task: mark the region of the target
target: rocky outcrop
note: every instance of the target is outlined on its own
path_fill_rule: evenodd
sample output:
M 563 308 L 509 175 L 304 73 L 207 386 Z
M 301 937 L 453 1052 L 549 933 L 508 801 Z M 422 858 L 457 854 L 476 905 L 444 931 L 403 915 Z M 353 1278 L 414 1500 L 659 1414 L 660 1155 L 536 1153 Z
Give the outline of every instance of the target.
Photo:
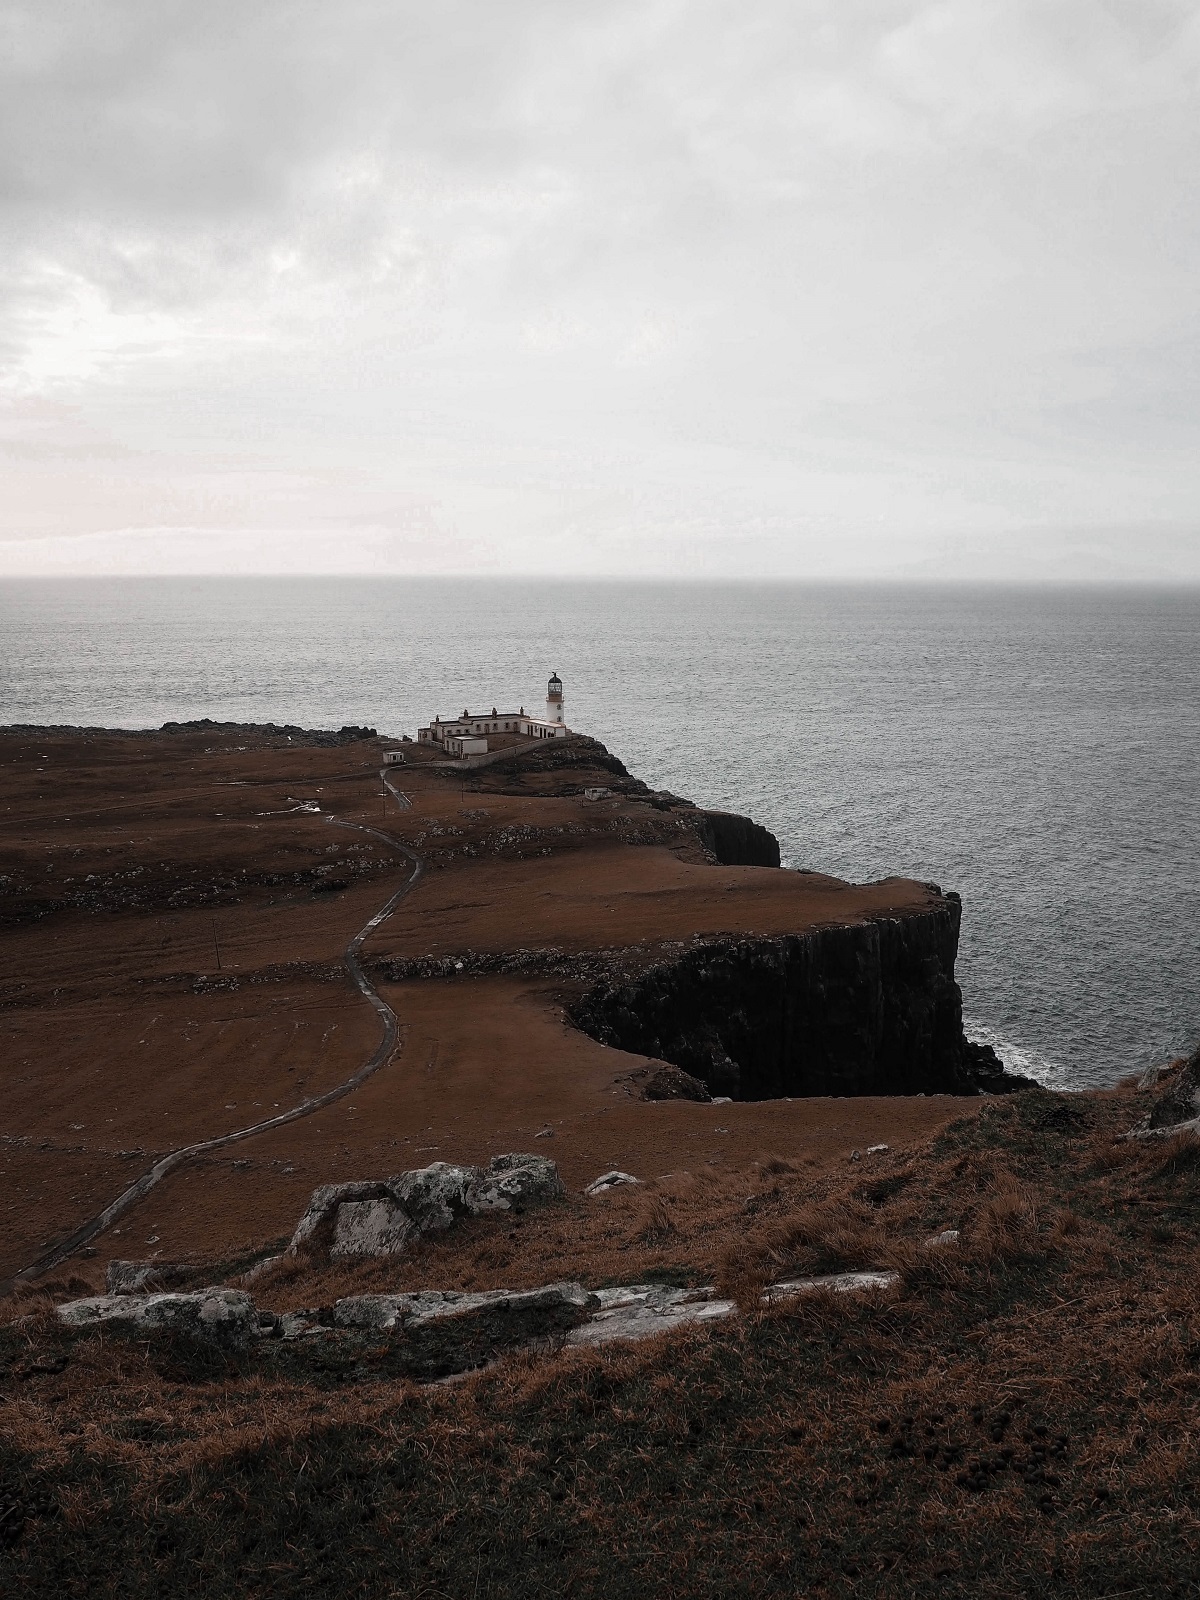
M 720 864 L 761 866 L 779 868 L 781 859 L 778 840 L 768 829 L 739 814 L 705 810 L 697 815 L 696 828 L 702 842 Z
M 994 1094 L 1010 1093 L 1030 1086 L 1033 1080 L 1008 1071 L 992 1046 L 964 1039 L 963 1063 L 966 1074 L 979 1092 Z
M 589 1292 L 580 1284 L 566 1281 L 527 1290 L 497 1290 L 474 1293 L 432 1290 L 347 1297 L 323 1309 L 279 1314 L 256 1307 L 248 1294 L 213 1287 L 190 1294 L 96 1297 L 58 1306 L 58 1322 L 74 1334 L 108 1331 L 150 1340 L 184 1334 L 218 1347 L 278 1344 L 300 1354 L 312 1346 L 317 1365 L 327 1368 L 330 1345 L 343 1348 L 351 1363 L 368 1347 L 376 1364 L 382 1345 L 390 1372 L 426 1382 L 482 1366 L 506 1350 L 642 1339 L 690 1324 L 723 1320 L 737 1314 L 735 1301 L 719 1298 L 713 1286 L 689 1289 L 645 1284 Z M 885 1289 L 897 1283 L 895 1271 L 860 1271 L 771 1284 L 760 1297 L 764 1305 L 820 1291 L 841 1293 Z
M 703 1103 L 710 1102 L 712 1097 L 706 1083 L 678 1067 L 668 1064 L 660 1068 L 650 1076 L 642 1091 L 642 1098 L 647 1101 L 682 1100 Z
M 581 786 L 569 780 L 580 774 L 601 771 L 608 774 L 613 787 L 623 793 L 649 793 L 645 783 L 630 776 L 624 764 L 599 741 L 574 732 L 569 737 L 542 741 L 531 747 L 518 747 L 512 755 L 489 765 L 489 777 L 504 775 L 520 778 L 536 773 L 563 773 L 567 780 L 560 793 L 579 793 Z
M 327 1253 L 334 1258 L 398 1254 L 421 1234 L 446 1230 L 460 1217 L 504 1213 L 564 1196 L 565 1192 L 554 1161 L 533 1154 L 507 1154 L 493 1157 L 487 1168 L 438 1162 L 385 1179 L 322 1186 L 314 1191 L 289 1245 L 288 1253 Z
M 1162 1092 L 1157 1095 L 1147 1116 L 1127 1137 L 1138 1139 L 1165 1139 L 1190 1132 L 1200 1137 L 1200 1045 L 1196 1050 L 1174 1070 L 1161 1079 Z
M 253 1300 L 246 1293 L 221 1287 L 210 1287 L 190 1293 L 130 1294 L 98 1296 L 75 1301 L 56 1308 L 58 1317 L 65 1326 L 81 1331 L 104 1328 L 130 1335 L 186 1334 L 213 1342 L 233 1344 L 245 1343 L 257 1333 L 257 1316 Z
M 819 1095 L 969 1094 L 1021 1086 L 986 1047 L 970 1045 L 962 1032 L 961 993 L 953 975 L 962 909 L 957 895 L 948 894 L 932 909 L 774 938 L 725 936 L 699 941 L 623 982 L 597 982 L 570 1010 L 575 1024 L 604 1044 L 669 1062 L 704 1082 L 711 1093 L 742 1100 Z

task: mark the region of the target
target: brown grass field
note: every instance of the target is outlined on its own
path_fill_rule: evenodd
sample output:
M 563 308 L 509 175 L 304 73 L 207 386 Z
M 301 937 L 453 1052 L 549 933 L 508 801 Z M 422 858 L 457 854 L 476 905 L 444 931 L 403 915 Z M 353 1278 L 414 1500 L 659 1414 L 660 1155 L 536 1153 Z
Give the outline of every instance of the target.
M 148 1596 L 925 1596 L 1189 1595 L 1200 1592 L 1198 1461 L 1200 1144 L 1118 1144 L 1145 1105 L 1135 1089 L 1069 1096 L 645 1104 L 629 1092 L 630 1059 L 571 1030 L 553 984 L 496 975 L 389 985 L 402 1033 L 396 1056 L 356 1094 L 313 1116 L 184 1167 L 93 1246 L 0 1305 L 0 1593 Z M 163 1150 L 238 1126 L 345 1079 L 373 1049 L 379 1026 L 339 966 L 343 946 L 410 870 L 381 844 L 290 808 L 301 799 L 386 830 L 427 856 L 426 878 L 371 941 L 377 958 L 545 948 L 584 951 L 719 930 L 779 931 L 929 903 L 928 887 L 899 881 L 859 889 L 816 877 L 710 864 L 680 817 L 631 794 L 588 808 L 552 774 L 467 789 L 416 767 L 401 778 L 413 810 L 384 809 L 374 741 L 324 746 L 211 728 L 156 738 L 11 733 L 0 738 L 4 823 L 4 1268 L 12 1273 L 102 1205 Z M 244 1354 L 62 1334 L 53 1305 L 97 1288 L 111 1256 L 189 1259 L 220 1276 L 279 1245 L 316 1184 L 515 1148 L 544 1150 L 559 1162 L 570 1197 L 505 1222 L 469 1221 L 392 1261 L 321 1267 L 289 1260 L 255 1281 L 256 1300 L 280 1310 L 374 1289 L 715 1281 L 745 1308 L 738 1319 L 625 1347 L 512 1355 L 454 1384 L 421 1387 L 387 1374 L 386 1354 L 272 1344 Z M 759 1305 L 761 1286 L 782 1277 L 854 1266 L 896 1267 L 894 1290 Z M 648 1182 L 587 1201 L 581 1184 L 615 1164 Z M 957 1247 L 923 1247 L 942 1228 L 960 1229 Z

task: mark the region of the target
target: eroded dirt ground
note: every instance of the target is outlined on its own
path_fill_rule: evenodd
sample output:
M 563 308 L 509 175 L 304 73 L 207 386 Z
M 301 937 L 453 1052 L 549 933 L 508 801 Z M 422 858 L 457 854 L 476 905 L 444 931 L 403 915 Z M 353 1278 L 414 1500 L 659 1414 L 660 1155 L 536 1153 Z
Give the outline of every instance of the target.
M 154 734 L 12 731 L 0 734 L 0 1059 L 4 1088 L 0 1138 L 0 1277 L 19 1269 L 107 1203 L 163 1152 L 258 1121 L 348 1079 L 377 1045 L 380 1023 L 341 965 L 346 943 L 412 873 L 411 861 L 375 835 L 331 827 L 330 817 L 366 824 L 421 853 L 425 876 L 366 945 L 367 963 L 465 957 L 461 975 L 379 983 L 400 1021 L 401 1043 L 391 1061 L 353 1095 L 304 1119 L 185 1165 L 95 1242 L 95 1253 L 70 1265 L 97 1282 L 111 1256 L 223 1259 L 288 1235 L 314 1186 L 442 1160 L 480 1161 L 498 1150 L 536 1148 L 554 1156 L 570 1189 L 616 1165 L 648 1178 L 681 1171 L 739 1171 L 769 1155 L 831 1163 L 870 1143 L 911 1144 L 972 1107 L 949 1097 L 766 1102 L 726 1105 L 641 1102 L 628 1077 L 646 1061 L 601 1046 L 567 1024 L 561 986 L 545 978 L 469 972 L 471 956 L 523 950 L 605 951 L 718 932 L 780 933 L 932 904 L 929 887 L 900 879 L 858 888 L 815 875 L 715 865 L 697 838 L 694 811 L 653 801 L 600 765 L 478 773 L 468 782 L 435 770 L 418 749 L 393 777 L 412 805 L 401 811 L 378 776 L 386 741 L 360 737 L 324 745 L 286 734 L 208 726 Z M 609 799 L 586 801 L 582 787 L 617 785 Z

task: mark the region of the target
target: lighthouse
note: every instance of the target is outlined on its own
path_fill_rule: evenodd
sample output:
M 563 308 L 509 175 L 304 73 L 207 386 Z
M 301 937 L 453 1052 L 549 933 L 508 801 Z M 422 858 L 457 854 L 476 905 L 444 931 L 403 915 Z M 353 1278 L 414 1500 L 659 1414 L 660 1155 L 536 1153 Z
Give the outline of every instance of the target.
M 563 684 L 555 672 L 548 681 L 546 700 L 546 716 L 545 720 L 549 723 L 564 724 L 563 693 Z
M 571 734 L 565 723 L 562 681 L 555 672 L 547 682 L 544 719 L 527 713 L 522 705 L 518 711 L 499 711 L 495 705 L 487 712 L 473 714 L 465 708 L 461 716 L 444 719 L 437 715 L 429 725 L 418 730 L 418 743 L 440 744 L 450 755 L 463 758 L 491 756 L 487 741 L 493 736 L 515 735 L 520 739 L 566 738 Z M 498 749 L 503 750 L 512 744 L 511 739 L 502 738 Z

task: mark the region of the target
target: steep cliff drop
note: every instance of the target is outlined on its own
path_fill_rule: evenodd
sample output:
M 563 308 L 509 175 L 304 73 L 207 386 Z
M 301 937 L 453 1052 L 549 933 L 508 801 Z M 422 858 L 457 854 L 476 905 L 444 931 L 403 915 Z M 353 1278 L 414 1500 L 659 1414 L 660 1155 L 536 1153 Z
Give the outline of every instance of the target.
M 1024 1087 L 1027 1080 L 1007 1072 L 991 1048 L 971 1043 L 962 1034 L 961 992 L 953 976 L 962 910 L 958 895 L 949 892 L 935 909 L 900 917 L 880 917 L 773 938 L 736 936 L 707 939 L 646 969 L 628 982 L 595 984 L 570 1010 L 574 1024 L 604 1044 L 665 1060 L 704 1082 L 712 1093 L 741 1101 L 805 1096 L 1006 1092 Z

